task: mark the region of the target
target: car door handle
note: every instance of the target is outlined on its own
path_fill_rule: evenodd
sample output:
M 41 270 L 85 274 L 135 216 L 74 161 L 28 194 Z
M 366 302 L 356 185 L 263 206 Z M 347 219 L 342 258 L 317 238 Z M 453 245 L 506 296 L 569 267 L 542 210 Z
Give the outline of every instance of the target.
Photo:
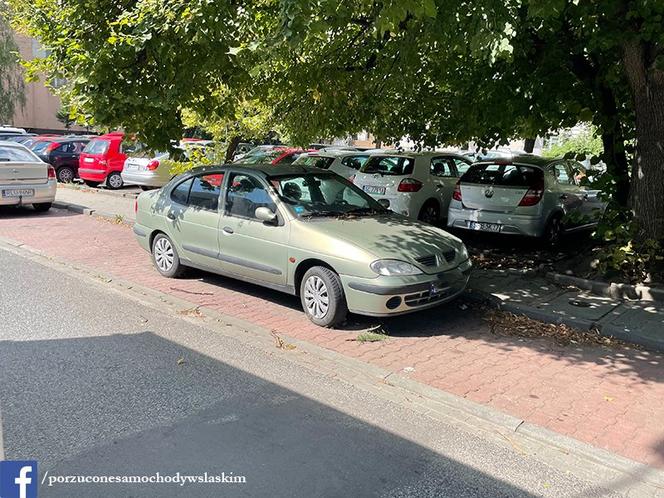
M 168 212 L 166 216 L 167 216 L 168 219 L 174 221 L 176 219 L 176 215 L 172 212 Z
M 227 226 L 223 228 L 223 231 L 228 234 L 232 234 L 234 233 L 233 229 Z

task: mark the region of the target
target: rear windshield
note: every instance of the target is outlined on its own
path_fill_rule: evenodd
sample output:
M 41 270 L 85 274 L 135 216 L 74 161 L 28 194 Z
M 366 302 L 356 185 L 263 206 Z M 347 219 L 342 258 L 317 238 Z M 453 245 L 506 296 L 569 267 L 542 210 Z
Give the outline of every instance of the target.
M 411 174 L 413 172 L 414 164 L 414 159 L 410 157 L 396 156 L 383 156 L 381 157 L 372 157 L 368 159 L 363 167 L 362 166 L 361 172 L 366 173 L 378 173 L 382 175 L 387 175 L 402 176 Z
M 250 155 L 252 156 L 247 155 L 242 159 L 238 161 L 239 163 L 250 164 L 259 164 L 263 163 L 268 164 L 284 154 L 286 152 L 283 150 L 262 150 Z
M 334 160 L 335 159 L 330 157 L 312 156 L 306 156 L 302 155 L 293 163 L 295 164 L 318 168 L 323 169 L 328 169 Z
M 543 170 L 537 167 L 523 165 L 501 164 L 473 164 L 461 178 L 460 181 L 466 183 L 489 185 L 528 187 L 543 180 Z
M 87 144 L 83 152 L 90 154 L 102 154 L 106 153 L 109 147 L 109 141 L 105 140 L 98 139 L 94 139 Z
M 0 146 L 0 162 L 40 162 L 42 161 L 29 151 L 21 147 L 4 147 Z

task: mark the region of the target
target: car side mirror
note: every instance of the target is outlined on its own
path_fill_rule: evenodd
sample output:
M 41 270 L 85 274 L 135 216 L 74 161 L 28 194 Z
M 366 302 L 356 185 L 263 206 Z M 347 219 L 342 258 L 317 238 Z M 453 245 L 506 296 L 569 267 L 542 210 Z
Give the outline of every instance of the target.
M 260 207 L 255 210 L 255 217 L 259 220 L 269 224 L 277 224 L 277 215 L 272 210 L 267 207 Z

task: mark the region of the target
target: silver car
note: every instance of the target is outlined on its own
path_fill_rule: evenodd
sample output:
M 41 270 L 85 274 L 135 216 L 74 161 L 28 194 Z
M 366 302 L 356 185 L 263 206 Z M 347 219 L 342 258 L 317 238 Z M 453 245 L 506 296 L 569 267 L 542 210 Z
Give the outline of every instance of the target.
M 0 205 L 25 205 L 30 204 L 38 211 L 48 211 L 55 199 L 56 191 L 56 174 L 54 168 L 42 160 L 32 152 L 20 144 L 9 142 L 0 142 Z
M 357 150 L 339 149 L 322 149 L 318 151 L 302 154 L 293 164 L 319 168 L 331 171 L 347 179 L 352 180 L 369 157 L 376 152 L 370 151 L 361 152 Z
M 471 161 L 458 154 L 447 152 L 398 152 L 373 154 L 364 164 L 353 180 L 356 185 L 394 212 L 405 216 L 432 224 L 439 222 L 445 217 L 455 185 L 459 177 L 470 167 Z
M 448 226 L 467 230 L 541 237 L 549 243 L 556 243 L 562 232 L 592 228 L 596 225 L 607 205 L 598 197 L 599 191 L 579 185 L 586 173 L 583 165 L 575 161 L 560 159 L 547 159 L 531 155 L 522 155 L 511 158 L 488 160 L 473 164 L 456 185 L 448 213 Z

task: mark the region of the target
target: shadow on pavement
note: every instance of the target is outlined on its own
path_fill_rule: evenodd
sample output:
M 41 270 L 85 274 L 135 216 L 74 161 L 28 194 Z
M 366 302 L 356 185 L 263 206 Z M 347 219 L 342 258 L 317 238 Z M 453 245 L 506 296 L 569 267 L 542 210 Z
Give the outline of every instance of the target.
M 246 485 L 190 484 L 185 490 L 177 486 L 62 484 L 40 489 L 44 496 L 219 496 L 226 493 L 241 496 L 529 496 L 524 491 L 349 415 L 146 331 L 138 334 L 73 339 L 0 342 L 0 388 L 6 459 L 38 459 L 41 475 L 125 475 L 222 473 L 246 476 Z

